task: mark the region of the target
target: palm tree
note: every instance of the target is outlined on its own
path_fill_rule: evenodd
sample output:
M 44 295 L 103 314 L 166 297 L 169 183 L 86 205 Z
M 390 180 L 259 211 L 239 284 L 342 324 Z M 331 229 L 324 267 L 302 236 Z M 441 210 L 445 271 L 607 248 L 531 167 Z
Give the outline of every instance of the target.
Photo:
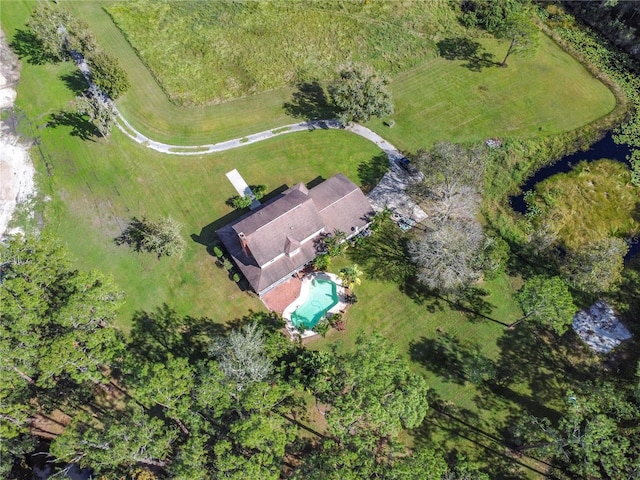
M 360 275 L 361 277 L 362 273 L 357 264 L 341 269 L 339 273 L 339 277 L 341 278 L 343 286 L 349 290 L 351 290 L 355 285 L 359 285 L 361 282 Z

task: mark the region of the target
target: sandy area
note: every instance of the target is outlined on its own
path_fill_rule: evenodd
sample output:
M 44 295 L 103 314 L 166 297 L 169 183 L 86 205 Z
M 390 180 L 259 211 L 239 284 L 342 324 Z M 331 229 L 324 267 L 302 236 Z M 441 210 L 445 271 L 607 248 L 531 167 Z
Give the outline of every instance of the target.
M 0 122 L 0 237 L 7 233 L 7 227 L 18 204 L 27 200 L 35 194 L 34 175 L 35 171 L 28 152 L 28 146 L 13 132 L 8 122 Z M 15 87 L 19 77 L 19 60 L 9 47 L 4 32 L 0 31 L 0 110 L 9 109 L 13 106 L 16 96 Z

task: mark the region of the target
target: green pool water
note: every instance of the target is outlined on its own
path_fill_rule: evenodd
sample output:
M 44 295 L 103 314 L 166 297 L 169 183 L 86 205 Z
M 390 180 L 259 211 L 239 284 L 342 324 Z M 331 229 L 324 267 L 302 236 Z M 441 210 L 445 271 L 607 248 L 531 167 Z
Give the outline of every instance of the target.
M 314 279 L 311 284 L 307 299 L 291 315 L 291 320 L 294 326 L 299 330 L 306 329 L 312 329 L 326 313 L 330 309 L 337 304 L 339 299 L 337 291 L 337 285 L 330 280 L 322 279 Z

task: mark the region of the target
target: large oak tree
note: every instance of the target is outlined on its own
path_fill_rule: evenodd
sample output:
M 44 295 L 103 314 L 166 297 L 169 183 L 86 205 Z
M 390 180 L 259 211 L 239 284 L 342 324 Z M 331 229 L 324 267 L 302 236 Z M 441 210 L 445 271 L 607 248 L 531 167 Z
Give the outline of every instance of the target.
M 391 115 L 394 109 L 390 93 L 387 88 L 388 81 L 386 77 L 367 65 L 347 64 L 340 69 L 337 77 L 329 87 L 330 98 L 338 111 L 338 118 L 345 124 L 352 121 L 361 122 L 366 122 L 372 117 L 382 117 Z

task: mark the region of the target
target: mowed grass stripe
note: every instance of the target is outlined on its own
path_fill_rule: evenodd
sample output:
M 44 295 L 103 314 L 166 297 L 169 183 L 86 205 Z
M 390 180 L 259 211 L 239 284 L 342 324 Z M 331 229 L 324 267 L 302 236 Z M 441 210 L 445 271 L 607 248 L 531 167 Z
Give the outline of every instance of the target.
M 494 136 L 525 138 L 541 135 L 551 135 L 577 128 L 608 114 L 615 106 L 615 98 L 605 85 L 595 78 L 582 66 L 547 37 L 541 34 L 539 48 L 534 58 L 512 56 L 506 68 L 492 67 L 484 68 L 479 72 L 468 69 L 463 61 L 452 61 L 436 58 L 394 78 L 391 87 L 396 108 L 394 128 L 389 129 L 379 120 L 370 121 L 368 126 L 400 148 L 410 150 L 427 147 L 438 141 L 475 142 Z M 483 38 L 482 47 L 499 59 L 504 54 L 506 43 Z
M 511 56 L 508 68 L 488 67 L 479 72 L 469 70 L 463 61 L 451 61 L 441 58 L 431 59 L 412 69 L 395 77 L 391 85 L 396 106 L 394 129 L 384 127 L 381 120 L 372 121 L 370 126 L 403 149 L 414 149 L 427 146 L 437 141 L 472 142 L 495 136 L 512 136 L 524 138 L 541 134 L 548 135 L 577 128 L 605 115 L 615 107 L 615 100 L 610 91 L 552 41 L 541 34 L 539 48 L 535 58 Z M 105 2 L 71 2 L 68 6 L 94 26 L 99 40 L 104 37 L 127 66 L 127 70 L 135 73 L 134 88 L 119 103 L 125 115 L 144 133 L 155 139 L 180 145 L 209 143 L 238 137 L 290 123 L 294 119 L 285 115 L 281 106 L 291 98 L 292 89 L 284 88 L 210 107 L 182 108 L 171 104 L 121 33 L 101 7 Z M 507 47 L 506 43 L 482 38 L 482 47 L 500 61 Z
M 225 322 L 254 310 L 264 308 L 258 300 L 240 291 L 223 270 L 216 268 L 204 244 L 211 242 L 213 231 L 238 214 L 225 204 L 226 199 L 236 194 L 224 173 L 236 167 L 250 184 L 266 184 L 269 191 L 341 172 L 358 182 L 357 166 L 381 152 L 374 145 L 359 137 L 343 131 L 325 131 L 303 132 L 251 145 L 222 154 L 188 157 L 166 156 L 149 150 L 128 140 L 118 131 L 108 143 L 80 142 L 61 127 L 54 130 L 44 129 L 42 143 L 50 149 L 63 149 L 67 154 L 52 157 L 54 176 L 46 192 L 59 199 L 49 208 L 47 216 L 57 234 L 66 241 L 84 268 L 94 268 L 111 274 L 128 296 L 127 303 L 120 313 L 119 323 L 126 331 L 135 310 L 152 309 L 165 302 L 183 314 L 210 317 L 219 322 Z M 125 247 L 114 246 L 113 241 L 132 216 L 155 219 L 168 214 L 184 225 L 182 233 L 189 243 L 183 259 L 157 259 L 151 254 L 137 254 Z

